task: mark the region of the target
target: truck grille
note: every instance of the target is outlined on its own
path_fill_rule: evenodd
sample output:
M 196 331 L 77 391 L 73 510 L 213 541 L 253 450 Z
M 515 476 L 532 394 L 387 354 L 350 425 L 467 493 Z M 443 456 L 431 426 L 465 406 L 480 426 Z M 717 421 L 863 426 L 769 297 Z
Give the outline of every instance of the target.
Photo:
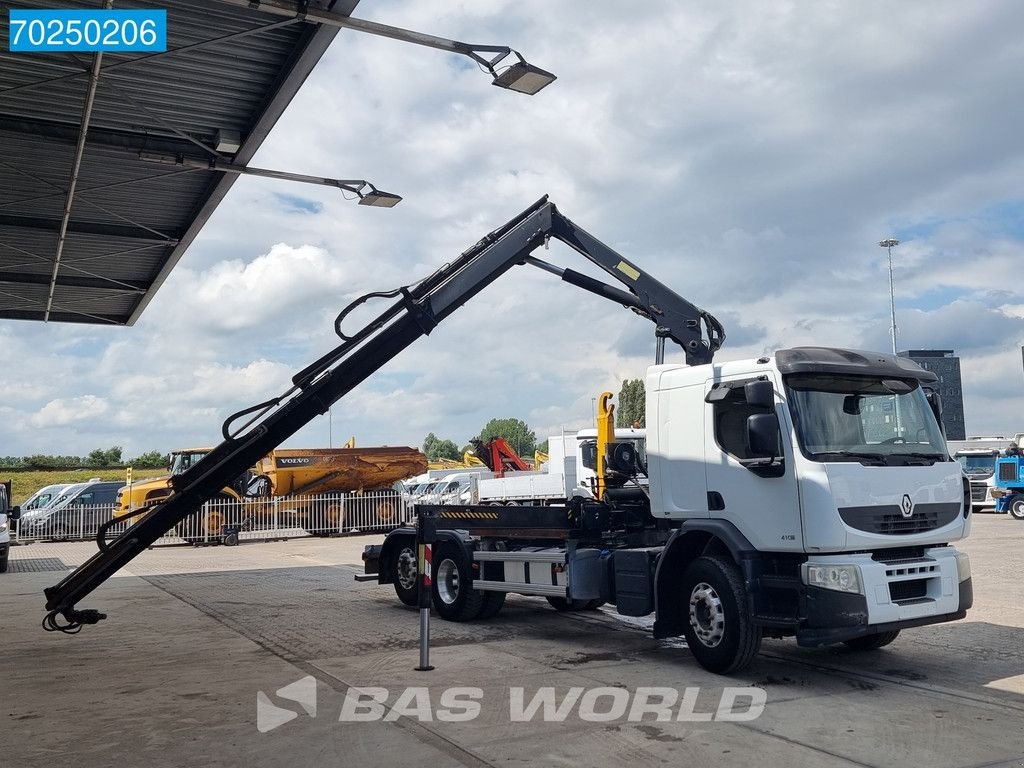
M 953 522 L 960 515 L 960 502 L 949 502 L 945 503 L 925 503 L 917 504 L 909 517 L 904 517 L 898 505 L 880 505 L 839 508 L 840 517 L 846 525 L 854 529 L 870 533 L 889 535 L 912 535 L 938 529 Z
M 872 553 L 872 559 L 876 561 L 885 562 L 891 562 L 920 559 L 924 557 L 925 546 L 912 546 L 910 547 L 899 547 L 876 551 Z
M 898 602 L 922 598 L 926 596 L 927 592 L 927 579 L 916 579 L 903 581 L 889 582 L 890 599 L 894 602 Z
M 983 483 L 976 484 L 972 482 L 971 487 L 971 500 L 974 502 L 982 502 L 986 501 L 988 488 L 987 484 Z

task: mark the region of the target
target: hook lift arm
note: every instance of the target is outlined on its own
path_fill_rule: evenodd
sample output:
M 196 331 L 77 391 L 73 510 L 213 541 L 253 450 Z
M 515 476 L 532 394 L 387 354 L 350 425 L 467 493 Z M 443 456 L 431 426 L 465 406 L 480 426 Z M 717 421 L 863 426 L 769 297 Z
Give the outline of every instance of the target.
M 47 615 L 42 623 L 47 630 L 73 633 L 106 617 L 94 609 L 77 609 L 77 603 L 154 542 L 213 497 L 228 483 L 328 408 L 515 265 L 530 264 L 560 276 L 561 280 L 625 306 L 655 323 L 660 360 L 666 337 L 681 345 L 688 365 L 709 363 L 725 338 L 721 324 L 710 314 L 694 306 L 566 218 L 544 197 L 506 224 L 493 231 L 453 261 L 416 284 L 391 291 L 366 294 L 345 307 L 334 323 L 342 344 L 292 377 L 292 386 L 280 396 L 234 414 L 223 424 L 223 442 L 186 472 L 172 478 L 173 493 L 163 503 L 139 511 L 140 518 L 116 538 L 107 543 L 105 526 L 97 536 L 99 551 L 59 583 L 45 590 Z M 624 285 L 623 290 L 569 269 L 562 269 L 529 255 L 552 237 L 563 241 Z M 399 299 L 353 335 L 344 334 L 340 325 L 351 311 L 374 297 Z

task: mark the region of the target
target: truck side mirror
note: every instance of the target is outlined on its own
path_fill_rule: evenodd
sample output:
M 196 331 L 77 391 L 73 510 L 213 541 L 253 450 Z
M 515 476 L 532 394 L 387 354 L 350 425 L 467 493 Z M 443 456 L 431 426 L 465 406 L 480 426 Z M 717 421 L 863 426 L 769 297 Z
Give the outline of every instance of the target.
M 18 520 L 21 516 L 21 506 L 14 506 L 8 510 L 7 515 L 11 520 Z
M 744 394 L 747 404 L 754 407 L 769 409 L 774 409 L 774 388 L 771 382 L 763 380 L 749 382 L 744 385 Z
M 939 424 L 942 424 L 942 408 L 941 397 L 938 391 L 930 389 L 926 389 L 925 392 L 927 401 Z
M 778 419 L 773 412 L 772 414 L 755 414 L 748 416 L 746 424 L 748 449 L 752 458 L 775 458 L 781 456 L 780 445 L 781 434 Z

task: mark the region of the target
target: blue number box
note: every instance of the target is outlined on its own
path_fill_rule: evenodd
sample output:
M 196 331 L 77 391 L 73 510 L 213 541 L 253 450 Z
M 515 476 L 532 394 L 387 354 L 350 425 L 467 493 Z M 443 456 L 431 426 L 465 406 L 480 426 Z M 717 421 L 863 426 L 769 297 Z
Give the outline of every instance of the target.
M 9 51 L 16 52 L 166 52 L 166 10 L 35 10 L 11 8 L 9 12 Z

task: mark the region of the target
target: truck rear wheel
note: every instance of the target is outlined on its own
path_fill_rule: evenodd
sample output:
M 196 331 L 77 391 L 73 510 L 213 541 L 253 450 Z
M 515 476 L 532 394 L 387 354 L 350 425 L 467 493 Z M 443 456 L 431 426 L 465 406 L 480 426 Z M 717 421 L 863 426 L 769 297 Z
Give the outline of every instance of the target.
M 478 619 L 488 619 L 492 618 L 498 614 L 503 606 L 507 595 L 505 592 L 500 592 L 488 591 L 484 593 L 483 605 L 480 613 Z
M 1024 494 L 1017 494 L 1009 500 L 1007 508 L 1011 516 L 1018 520 L 1024 520 Z
M 416 606 L 418 602 L 418 570 L 416 548 L 414 543 L 409 543 L 400 545 L 389 565 L 393 584 L 397 596 L 402 603 L 408 606 Z
M 691 652 L 700 665 L 710 671 L 721 674 L 740 671 L 749 664 L 759 649 L 761 640 L 761 629 L 755 625 L 746 608 L 746 597 L 741 576 L 733 563 L 723 558 L 712 556 L 703 556 L 693 561 L 683 573 L 682 588 L 688 620 L 684 625 L 684 634 Z
M 900 633 L 899 629 L 891 631 L 872 634 L 844 641 L 844 645 L 852 650 L 861 651 L 875 650 L 888 645 L 894 641 Z
M 469 621 L 479 617 L 483 608 L 485 593 L 469 587 L 472 581 L 471 564 L 457 546 L 447 545 L 434 548 L 433 559 L 432 595 L 434 608 L 443 619 L 458 622 Z

